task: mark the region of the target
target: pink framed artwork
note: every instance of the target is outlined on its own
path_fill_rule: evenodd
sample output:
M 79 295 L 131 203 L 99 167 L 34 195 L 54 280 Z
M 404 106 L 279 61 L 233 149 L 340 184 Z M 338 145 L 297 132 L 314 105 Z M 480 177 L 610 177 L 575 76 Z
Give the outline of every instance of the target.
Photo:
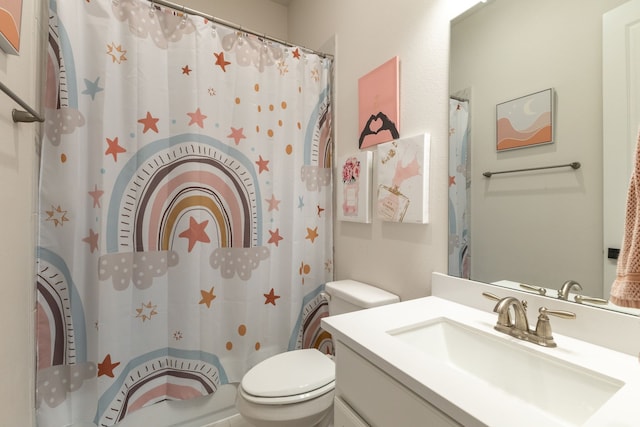
M 22 0 L 0 0 L 0 47 L 7 53 L 16 55 L 19 53 L 20 45 L 20 30 L 21 26 Z
M 399 138 L 399 58 L 396 56 L 360 78 L 358 82 L 359 114 L 359 148 L 364 149 L 384 142 L 388 142 Z
M 551 88 L 498 104 L 496 108 L 496 116 L 497 120 L 496 129 L 496 151 L 501 151 L 553 143 L 554 90 Z

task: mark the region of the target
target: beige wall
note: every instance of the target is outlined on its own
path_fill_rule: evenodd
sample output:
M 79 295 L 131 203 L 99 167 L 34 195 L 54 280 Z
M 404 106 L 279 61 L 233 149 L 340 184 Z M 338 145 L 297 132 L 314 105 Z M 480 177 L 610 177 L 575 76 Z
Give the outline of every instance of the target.
M 0 348 L 0 425 L 15 426 L 28 426 L 32 424 L 34 397 L 34 315 L 34 224 L 36 219 L 35 196 L 35 173 L 37 164 L 36 141 L 40 126 L 34 123 L 12 123 L 11 109 L 20 108 L 7 96 L 0 94 L 0 181 L 2 237 L 0 241 L 0 269 L 2 273 L 0 307 L 0 321 L 3 343 Z M 16 56 L 0 53 L 0 80 L 30 105 L 38 110 L 38 59 L 40 50 L 39 39 L 41 21 L 37 18 L 36 9 L 40 7 L 40 0 L 25 0 L 23 4 L 20 55 Z
M 263 0 L 177 0 L 173 3 L 181 4 L 193 9 L 224 20 L 236 25 L 241 26 L 245 30 L 267 35 L 280 40 L 288 40 L 288 28 L 287 24 L 288 8 L 280 4 L 274 2 Z
M 383 0 L 296 0 L 289 6 L 289 38 L 310 48 L 321 49 L 335 36 L 336 94 L 334 103 L 336 158 L 358 150 L 357 79 L 394 56 L 400 58 L 400 136 L 410 136 L 426 133 L 431 133 L 430 221 L 428 225 L 387 223 L 374 219 L 372 224 L 364 224 L 335 221 L 335 279 L 353 279 L 375 284 L 399 295 L 404 300 L 430 294 L 431 271 L 447 272 L 447 227 L 448 67 L 450 2 L 439 0 L 412 1 L 404 0 L 391 2 Z M 377 185 L 374 173 L 374 191 Z

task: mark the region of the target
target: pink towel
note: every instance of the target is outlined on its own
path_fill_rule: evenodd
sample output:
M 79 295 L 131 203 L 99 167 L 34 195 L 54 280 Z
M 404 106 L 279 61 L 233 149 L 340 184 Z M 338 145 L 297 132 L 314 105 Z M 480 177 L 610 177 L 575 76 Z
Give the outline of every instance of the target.
M 614 304 L 626 307 L 640 308 L 640 185 L 640 136 L 639 134 L 633 172 L 631 177 L 628 191 L 624 233 L 622 247 L 617 264 L 617 276 L 612 286 L 610 294 L 610 301 Z

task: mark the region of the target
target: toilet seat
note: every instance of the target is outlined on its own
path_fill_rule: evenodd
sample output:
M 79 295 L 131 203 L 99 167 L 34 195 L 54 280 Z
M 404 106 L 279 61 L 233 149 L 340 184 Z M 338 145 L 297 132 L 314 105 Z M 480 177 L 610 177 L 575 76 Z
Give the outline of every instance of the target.
M 315 348 L 290 351 L 273 356 L 259 363 L 247 372 L 242 380 L 240 390 L 246 400 L 254 403 L 277 405 L 296 403 L 310 400 L 334 390 L 335 378 L 335 362 Z

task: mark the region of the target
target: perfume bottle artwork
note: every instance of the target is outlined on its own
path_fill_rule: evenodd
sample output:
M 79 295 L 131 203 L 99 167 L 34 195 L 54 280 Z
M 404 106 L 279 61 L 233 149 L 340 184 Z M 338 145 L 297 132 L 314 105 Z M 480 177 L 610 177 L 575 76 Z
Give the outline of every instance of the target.
M 378 213 L 380 218 L 384 220 L 396 222 L 403 222 L 403 220 L 410 203 L 410 199 L 399 191 L 398 187 L 394 185 L 391 187 L 384 185 L 380 185 L 378 191 Z
M 342 169 L 343 191 L 343 199 L 342 208 L 344 216 L 358 216 L 358 198 L 359 188 L 360 166 L 360 161 L 355 157 L 349 157 L 345 162 Z
M 429 136 L 427 134 L 394 141 L 386 144 L 378 145 L 378 175 L 377 214 L 379 218 L 386 221 L 401 222 L 424 223 L 428 222 L 428 206 L 427 202 L 428 182 L 428 170 Z
M 370 151 L 360 151 L 360 152 L 349 154 L 341 158 L 338 164 L 338 169 L 342 174 L 341 178 L 336 187 L 336 192 L 337 214 L 339 220 L 346 221 L 366 223 L 371 222 L 371 185 L 373 165 L 373 153 Z

